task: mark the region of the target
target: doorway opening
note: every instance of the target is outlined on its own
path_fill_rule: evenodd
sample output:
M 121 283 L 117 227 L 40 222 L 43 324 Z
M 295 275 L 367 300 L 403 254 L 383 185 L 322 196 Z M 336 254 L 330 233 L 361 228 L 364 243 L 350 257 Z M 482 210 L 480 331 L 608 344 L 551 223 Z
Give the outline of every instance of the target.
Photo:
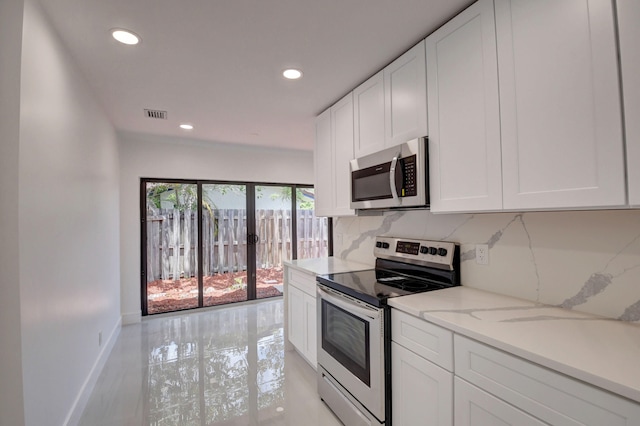
M 314 217 L 314 187 L 306 185 L 188 180 L 141 179 L 141 287 L 143 315 L 162 313 L 272 297 L 281 296 L 283 287 L 283 262 L 287 260 L 331 256 L 331 219 Z

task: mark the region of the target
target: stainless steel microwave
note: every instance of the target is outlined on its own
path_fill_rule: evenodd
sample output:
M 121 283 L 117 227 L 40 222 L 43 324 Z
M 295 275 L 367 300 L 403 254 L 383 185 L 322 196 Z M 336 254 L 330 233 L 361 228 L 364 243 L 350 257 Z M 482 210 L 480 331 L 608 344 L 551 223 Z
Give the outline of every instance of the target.
M 374 209 L 424 207 L 429 205 L 428 174 L 428 142 L 427 137 L 421 137 L 381 151 L 355 159 L 350 161 L 351 173 L 351 199 L 350 208 L 355 209 Z

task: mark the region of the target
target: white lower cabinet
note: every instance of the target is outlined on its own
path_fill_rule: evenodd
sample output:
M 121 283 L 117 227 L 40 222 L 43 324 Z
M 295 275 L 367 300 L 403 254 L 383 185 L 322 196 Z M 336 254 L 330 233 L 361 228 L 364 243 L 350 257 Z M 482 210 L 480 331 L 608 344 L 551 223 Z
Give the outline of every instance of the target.
M 288 340 L 300 351 L 304 346 L 304 293 L 296 287 L 290 285 L 287 287 L 288 309 Z
M 493 347 L 454 333 L 450 330 L 393 308 L 391 312 L 391 337 L 392 425 L 397 426 L 537 426 L 545 425 L 564 426 L 640 426 L 640 404 Z
M 472 424 L 483 425 L 502 424 L 548 424 L 556 426 L 636 426 L 640 424 L 640 405 L 628 400 L 507 353 L 456 334 L 454 340 L 455 377 L 474 385 L 498 399 L 540 420 L 538 423 L 503 422 L 493 423 L 460 423 L 461 425 Z M 470 410 L 464 398 L 459 400 L 456 388 L 456 413 Z M 505 407 L 497 408 L 495 414 L 489 407 L 498 407 L 498 403 L 481 407 L 499 419 Z M 472 416 L 481 416 L 486 414 L 477 413 Z M 456 380 L 457 387 L 460 380 Z
M 447 369 L 452 370 L 452 351 L 453 333 L 447 330 L 392 308 L 391 316 L 392 330 L 391 357 L 392 361 L 392 425 L 397 426 L 449 426 L 453 424 L 453 373 Z
M 480 389 L 456 377 L 454 382 L 455 392 L 455 426 L 541 426 L 546 424 Z
M 452 426 L 453 412 L 453 374 L 392 341 L 392 425 L 397 426 Z
M 317 322 L 316 316 L 317 314 L 315 289 L 316 289 L 315 275 L 306 273 L 287 267 L 285 269 L 288 333 L 287 337 L 289 341 L 302 356 L 315 368 L 317 367 L 317 332 L 316 328 Z
M 315 369 L 317 362 L 317 312 L 316 297 L 305 293 L 303 298 L 304 308 L 304 315 L 306 319 L 304 325 L 305 325 L 304 348 L 305 348 L 304 352 L 307 359 Z

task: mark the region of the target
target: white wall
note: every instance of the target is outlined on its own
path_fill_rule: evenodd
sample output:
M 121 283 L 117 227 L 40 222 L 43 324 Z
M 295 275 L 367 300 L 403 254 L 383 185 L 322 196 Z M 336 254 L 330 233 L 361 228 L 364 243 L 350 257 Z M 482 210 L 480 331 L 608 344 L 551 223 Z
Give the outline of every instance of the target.
M 377 217 L 339 218 L 334 223 L 335 256 L 373 264 L 373 244 L 375 235 L 383 235 L 453 241 L 461 244 L 461 278 L 464 285 L 544 303 L 627 321 L 640 322 L 640 210 L 506 213 L 436 215 L 424 210 L 418 211 L 387 213 Z M 489 265 L 478 265 L 475 260 L 475 244 L 489 244 Z
M 313 184 L 313 153 L 305 151 L 272 149 L 183 139 L 185 140 L 128 133 L 119 134 L 120 141 L 120 171 L 121 271 L 121 303 L 124 323 L 139 322 L 141 313 L 140 280 L 140 178 L 174 178 L 255 182 Z
M 0 5 L 0 187 L 0 240 L 2 244 L 0 250 L 0 404 L 0 426 L 20 425 L 24 423 L 24 407 L 22 377 L 20 310 L 19 242 L 18 225 L 19 216 L 18 203 L 18 173 L 20 93 L 20 63 L 22 32 L 23 0 L 1 0 Z
M 117 137 L 103 110 L 95 101 L 90 89 L 35 0 L 25 0 L 20 117 L 19 167 L 20 299 L 22 322 L 22 349 L 25 425 L 62 425 L 82 407 L 81 393 L 98 369 L 103 351 L 119 329 L 120 320 L 119 247 L 119 214 Z M 102 331 L 103 343 L 99 346 L 98 335 Z

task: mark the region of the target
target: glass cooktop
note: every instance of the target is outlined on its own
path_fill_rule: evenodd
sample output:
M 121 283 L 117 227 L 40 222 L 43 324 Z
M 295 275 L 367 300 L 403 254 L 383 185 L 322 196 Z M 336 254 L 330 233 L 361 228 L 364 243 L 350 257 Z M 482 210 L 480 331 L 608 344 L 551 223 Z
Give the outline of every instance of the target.
M 378 307 L 385 305 L 388 298 L 441 289 L 451 286 L 425 277 L 415 277 L 404 275 L 391 271 L 375 269 L 361 271 L 321 275 L 317 277 L 318 282 L 350 296 Z

